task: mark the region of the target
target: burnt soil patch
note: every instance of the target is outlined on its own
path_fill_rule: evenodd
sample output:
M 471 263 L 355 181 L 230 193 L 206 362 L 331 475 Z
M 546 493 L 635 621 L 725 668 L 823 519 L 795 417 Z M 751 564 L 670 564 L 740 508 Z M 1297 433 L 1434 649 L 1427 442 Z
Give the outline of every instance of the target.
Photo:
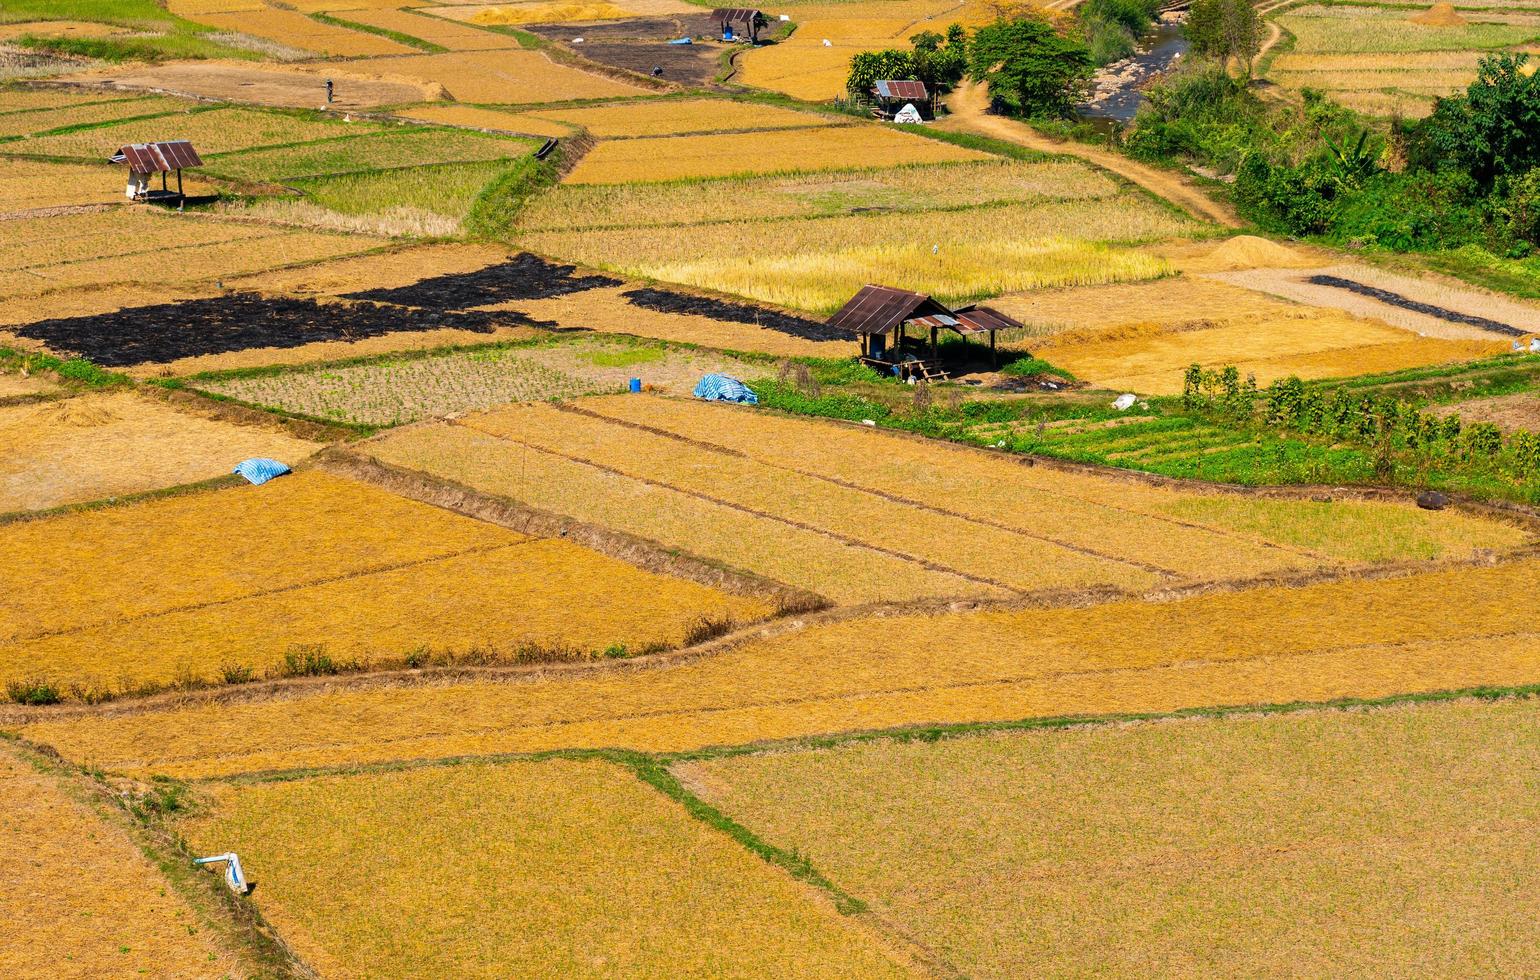
M 714 82 L 720 70 L 719 54 L 722 49 L 704 45 L 670 45 L 665 42 L 589 42 L 571 47 L 590 61 L 677 83 L 708 85 Z M 724 113 L 723 128 L 733 128 L 743 123 L 735 122 L 731 114 Z
M 372 289 L 346 294 L 345 298 L 440 310 L 464 310 L 515 300 L 546 299 L 588 290 L 622 285 L 621 281 L 600 275 L 575 276 L 575 266 L 552 263 L 527 252 L 510 257 L 507 261 L 471 272 L 440 275 L 401 287 Z
M 621 294 L 627 301 L 636 306 L 658 312 L 697 315 L 717 320 L 754 325 L 812 341 L 836 341 L 853 339 L 850 335 L 821 322 L 764 309 L 753 305 L 725 301 L 652 288 L 638 288 Z
M 683 37 L 709 38 L 714 36 L 716 27 L 709 13 L 704 11 L 699 14 L 629 18 L 615 21 L 591 23 L 547 23 L 526 25 L 522 28 L 550 40 L 567 43 L 578 37 L 584 38 L 585 44 L 575 46 L 581 48 L 594 41 L 644 41 L 665 42 Z
M 319 303 L 312 299 L 275 298 L 244 292 L 217 297 L 126 309 L 113 313 L 43 320 L 15 329 L 17 335 L 41 342 L 53 351 L 83 357 L 107 368 L 174 361 L 181 358 L 267 347 L 292 348 L 315 342 L 352 341 L 394 333 L 455 329 L 489 333 L 499 326 L 544 325 L 517 313 L 446 313 L 361 303 Z
M 1312 284 L 1339 288 L 1383 302 L 1389 305 L 1441 319 L 1447 322 L 1459 323 L 1510 336 L 1521 337 L 1531 335 L 1535 331 L 1520 328 L 1502 322 L 1463 313 L 1416 301 L 1397 293 L 1336 276 L 1319 274 L 1308 277 L 1306 281 Z

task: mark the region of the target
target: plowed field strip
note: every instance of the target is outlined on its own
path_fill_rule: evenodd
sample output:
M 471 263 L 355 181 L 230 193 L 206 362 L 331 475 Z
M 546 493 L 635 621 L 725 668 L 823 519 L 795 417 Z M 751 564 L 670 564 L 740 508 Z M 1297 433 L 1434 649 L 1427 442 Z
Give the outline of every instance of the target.
M 911 563 L 932 571 L 943 572 L 974 583 L 1020 594 L 1022 589 L 988 577 L 975 574 L 896 549 L 889 548 L 827 529 L 760 510 L 682 486 L 638 475 L 588 457 L 555 451 L 535 443 L 516 438 L 505 432 L 481 428 L 468 421 L 461 421 L 461 425 L 481 434 L 536 452 L 588 467 L 607 474 L 676 493 L 765 520 L 817 534 L 849 546 L 871 551 Z
M 1063 539 L 1013 526 L 984 517 L 934 505 L 924 501 L 783 463 L 770 463 L 778 468 L 812 479 L 895 503 L 1064 548 L 1094 558 L 1126 565 L 1157 575 L 1172 578 L 1180 577 L 1176 571 L 1150 563 L 1097 550 Z M 671 439 L 711 452 L 747 459 L 755 459 L 750 454 L 718 444 L 706 442 L 670 430 L 599 413 L 571 403 L 565 403 L 554 406 L 559 409 Z
M 503 551 L 528 545 L 538 539 L 531 538 L 521 541 L 477 546 L 397 563 L 378 565 L 348 571 L 344 573 L 206 601 L 163 608 L 133 616 L 85 623 L 65 628 L 16 637 L 0 645 L 0 649 L 12 645 L 72 635 L 99 629 L 155 620 L 180 614 L 217 608 L 251 600 L 304 590 L 339 582 L 434 564 L 467 556 Z

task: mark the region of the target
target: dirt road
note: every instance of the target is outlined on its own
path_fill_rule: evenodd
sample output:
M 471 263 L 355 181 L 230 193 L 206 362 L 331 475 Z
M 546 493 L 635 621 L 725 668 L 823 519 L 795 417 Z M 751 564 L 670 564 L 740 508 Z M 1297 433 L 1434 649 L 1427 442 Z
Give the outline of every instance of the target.
M 1052 139 L 1013 119 L 988 113 L 989 101 L 987 86 L 978 83 L 962 82 L 947 101 L 951 114 L 938 124 L 943 128 L 971 132 L 1020 145 L 1041 152 L 1074 156 L 1120 176 L 1200 218 L 1229 227 L 1241 227 L 1242 223 L 1230 208 L 1211 199 L 1191 182 L 1175 174 L 1138 163 L 1112 151 L 1081 143 Z

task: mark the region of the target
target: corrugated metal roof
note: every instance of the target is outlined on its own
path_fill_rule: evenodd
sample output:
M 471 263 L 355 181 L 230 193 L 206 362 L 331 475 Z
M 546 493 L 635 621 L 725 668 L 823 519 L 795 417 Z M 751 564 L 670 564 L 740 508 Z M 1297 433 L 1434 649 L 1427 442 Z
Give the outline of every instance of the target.
M 957 311 L 957 317 L 960 322 L 960 333 L 976 333 L 996 330 L 1023 329 L 1024 325 L 1018 321 L 990 307 L 976 306 Z
M 948 317 L 952 312 L 926 295 L 906 290 L 868 284 L 864 287 L 846 304 L 827 321 L 829 325 L 858 334 L 886 334 L 911 317 L 939 314 Z
M 926 100 L 928 95 L 924 82 L 909 80 L 880 80 L 875 82 L 874 91 L 879 97 L 900 100 Z
M 719 21 L 732 23 L 739 22 L 752 24 L 764 15 L 756 8 L 717 8 L 712 11 L 712 18 Z
M 929 315 L 914 316 L 907 318 L 905 322 L 912 325 L 924 328 L 944 328 L 959 329 L 961 325 L 957 319 L 945 314 L 927 314 Z
M 191 143 L 185 140 L 126 145 L 120 148 L 110 161 L 116 163 L 127 163 L 131 171 L 141 173 L 159 173 L 185 168 L 201 166 L 202 161 Z

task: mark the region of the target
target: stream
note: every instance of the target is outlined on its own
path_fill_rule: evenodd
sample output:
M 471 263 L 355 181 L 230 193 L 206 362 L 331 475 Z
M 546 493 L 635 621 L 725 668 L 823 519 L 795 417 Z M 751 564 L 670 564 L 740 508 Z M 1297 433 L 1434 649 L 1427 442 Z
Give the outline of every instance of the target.
M 1110 127 L 1130 123 L 1144 100 L 1141 88 L 1148 79 L 1172 68 L 1186 53 L 1190 45 L 1183 33 L 1183 15 L 1167 15 L 1139 43 L 1135 55 L 1104 67 L 1095 77 L 1089 99 L 1077 107 L 1077 115 L 1081 120 Z

